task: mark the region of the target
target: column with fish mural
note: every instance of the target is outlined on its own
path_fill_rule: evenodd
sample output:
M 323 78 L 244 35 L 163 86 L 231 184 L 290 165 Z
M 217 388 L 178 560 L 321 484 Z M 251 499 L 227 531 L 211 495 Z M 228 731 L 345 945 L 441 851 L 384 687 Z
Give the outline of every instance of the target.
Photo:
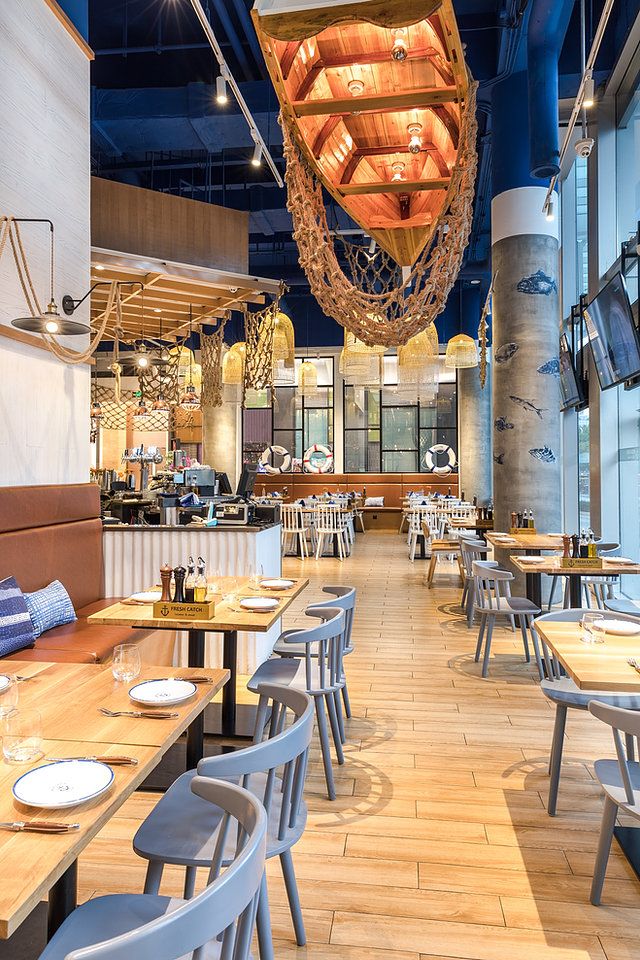
M 548 221 L 543 212 L 547 183 L 530 177 L 528 170 L 528 122 L 526 104 L 526 73 L 510 78 L 508 85 L 499 84 L 493 96 L 493 141 L 492 268 L 494 283 L 492 324 L 493 376 L 492 399 L 493 437 L 493 477 L 496 530 L 508 530 L 511 512 L 532 509 L 538 531 L 561 532 L 560 398 L 559 391 L 559 250 L 556 221 Z
M 491 366 L 489 362 L 484 389 L 480 383 L 479 367 L 460 369 L 458 373 L 458 455 L 459 487 L 469 501 L 475 496 L 480 506 L 486 506 L 492 498 L 492 461 Z M 461 294 L 461 331 L 475 339 L 478 335 L 478 325 L 482 310 L 484 299 L 479 285 L 462 288 Z

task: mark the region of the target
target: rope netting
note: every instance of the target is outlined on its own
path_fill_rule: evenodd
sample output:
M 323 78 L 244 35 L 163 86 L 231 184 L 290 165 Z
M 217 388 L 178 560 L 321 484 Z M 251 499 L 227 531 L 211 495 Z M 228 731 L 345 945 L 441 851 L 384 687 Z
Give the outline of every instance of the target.
M 446 200 L 436 222 L 432 236 L 405 281 L 376 293 L 358 288 L 346 275 L 338 261 L 322 195 L 322 186 L 299 149 L 286 119 L 281 115 L 280 120 L 283 132 L 288 198 L 287 206 L 292 216 L 300 263 L 306 274 L 311 290 L 324 312 L 366 344 L 393 347 L 400 345 L 432 323 L 445 307 L 449 293 L 458 275 L 471 229 L 477 162 L 476 144 L 477 124 L 475 113 L 477 83 L 471 82 L 461 113 L 461 124 L 457 159 L 452 171 Z
M 212 407 L 222 406 L 223 396 L 222 371 L 222 350 L 224 331 L 226 321 L 225 317 L 220 323 L 216 330 L 211 334 L 201 333 L 200 343 L 201 349 L 202 384 L 202 405 Z

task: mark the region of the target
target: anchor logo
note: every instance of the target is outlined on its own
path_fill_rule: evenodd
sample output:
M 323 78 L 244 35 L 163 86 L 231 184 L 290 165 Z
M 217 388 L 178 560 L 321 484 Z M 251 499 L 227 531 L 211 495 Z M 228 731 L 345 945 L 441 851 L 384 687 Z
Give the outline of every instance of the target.
M 170 608 L 165 604 L 161 609 L 161 614 L 164 618 L 168 616 L 170 612 Z

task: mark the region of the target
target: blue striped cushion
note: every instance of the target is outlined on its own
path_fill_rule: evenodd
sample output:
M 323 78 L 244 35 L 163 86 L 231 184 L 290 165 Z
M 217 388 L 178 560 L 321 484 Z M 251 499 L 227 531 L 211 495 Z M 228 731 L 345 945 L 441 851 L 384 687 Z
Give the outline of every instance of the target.
M 14 577 L 8 577 L 0 582 L 0 656 L 4 656 L 33 645 L 35 637 L 34 630 L 25 598 Z
M 77 617 L 71 600 L 68 593 L 62 583 L 56 580 L 41 590 L 25 594 L 24 598 L 31 618 L 35 637 L 38 637 L 47 630 L 75 621 Z

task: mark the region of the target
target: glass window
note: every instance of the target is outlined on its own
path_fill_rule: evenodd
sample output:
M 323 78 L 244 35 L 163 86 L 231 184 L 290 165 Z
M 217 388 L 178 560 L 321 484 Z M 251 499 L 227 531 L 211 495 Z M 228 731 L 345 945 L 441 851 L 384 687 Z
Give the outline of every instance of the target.
M 616 98 L 617 123 L 616 150 L 617 169 L 616 174 L 616 186 L 618 237 L 620 243 L 636 233 L 640 212 L 640 86 L 635 86 L 629 91 L 627 84 L 632 83 L 637 70 L 637 63 L 631 65 Z
M 620 386 L 618 392 L 618 451 L 620 534 L 621 554 L 635 559 L 640 555 L 640 413 L 638 409 L 640 402 L 640 394 L 637 389 L 626 391 Z M 629 597 L 640 600 L 640 577 L 634 576 L 621 577 L 622 591 Z
M 579 508 L 578 513 L 580 530 L 587 530 L 591 527 L 590 514 L 590 428 L 589 409 L 585 408 L 577 412 L 578 448 L 578 496 Z

